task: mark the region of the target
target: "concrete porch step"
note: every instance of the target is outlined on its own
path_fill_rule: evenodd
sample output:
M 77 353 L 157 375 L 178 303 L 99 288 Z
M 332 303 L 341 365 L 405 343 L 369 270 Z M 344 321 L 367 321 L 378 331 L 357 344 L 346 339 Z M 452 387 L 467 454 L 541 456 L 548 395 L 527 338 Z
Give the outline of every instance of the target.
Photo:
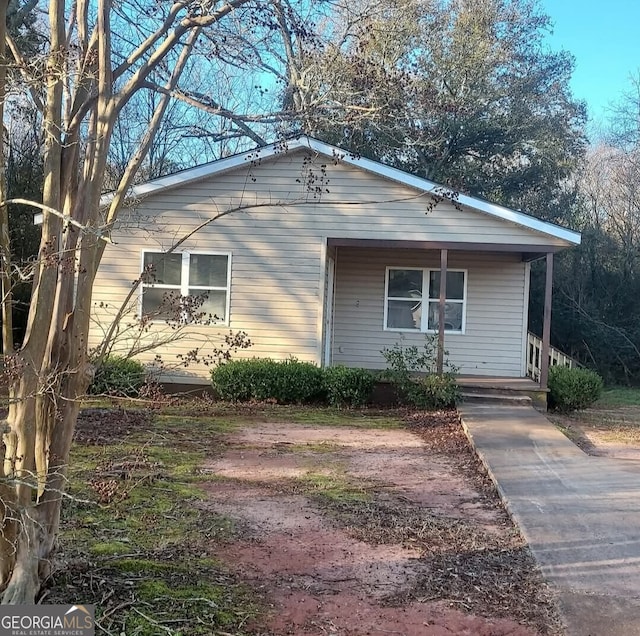
M 508 405 L 527 406 L 533 405 L 533 399 L 528 395 L 512 391 L 500 391 L 493 389 L 488 391 L 470 390 L 464 388 L 461 394 L 463 401 L 468 403 L 483 404 Z

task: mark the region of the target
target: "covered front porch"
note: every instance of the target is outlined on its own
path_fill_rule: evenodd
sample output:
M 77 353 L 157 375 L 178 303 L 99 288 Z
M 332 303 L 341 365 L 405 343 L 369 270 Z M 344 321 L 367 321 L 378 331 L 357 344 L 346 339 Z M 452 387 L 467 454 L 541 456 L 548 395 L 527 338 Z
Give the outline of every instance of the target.
M 546 393 L 549 363 L 551 307 L 554 253 L 564 246 L 554 245 L 380 240 L 328 238 L 326 244 L 323 310 L 322 363 L 327 366 L 339 364 L 376 369 L 386 368 L 381 351 L 396 344 L 423 346 L 427 338 L 435 348 L 437 370 L 452 368 L 459 373 L 463 387 L 476 391 L 487 389 Z M 529 281 L 531 260 L 545 259 L 547 269 L 543 329 L 539 356 L 539 372 L 535 378 L 528 377 L 531 366 L 528 327 Z

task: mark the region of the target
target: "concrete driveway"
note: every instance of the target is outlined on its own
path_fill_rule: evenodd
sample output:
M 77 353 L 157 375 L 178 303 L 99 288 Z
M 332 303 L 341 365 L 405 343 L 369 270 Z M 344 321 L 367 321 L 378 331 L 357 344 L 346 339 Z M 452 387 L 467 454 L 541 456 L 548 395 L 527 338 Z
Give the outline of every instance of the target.
M 568 636 L 640 636 L 640 462 L 588 456 L 570 441 L 542 415 L 529 406 L 483 405 L 462 405 L 459 409 L 464 426 L 478 453 L 498 487 L 502 497 L 528 542 L 548 581 L 556 587 L 566 620 Z

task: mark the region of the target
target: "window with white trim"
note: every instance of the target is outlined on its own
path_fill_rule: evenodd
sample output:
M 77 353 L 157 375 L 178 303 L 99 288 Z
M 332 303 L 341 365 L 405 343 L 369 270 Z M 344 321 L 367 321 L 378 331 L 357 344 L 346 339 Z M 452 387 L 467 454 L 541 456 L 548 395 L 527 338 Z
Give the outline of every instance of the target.
M 199 253 L 194 252 L 170 253 L 144 251 L 142 265 L 144 274 L 141 297 L 141 314 L 160 320 L 179 318 L 183 307 L 184 319 L 188 320 L 189 312 L 195 307 L 195 311 L 207 317 L 208 322 L 228 324 L 229 312 L 230 268 L 231 255 L 227 253 Z
M 434 332 L 439 330 L 440 269 L 436 269 L 388 267 L 386 271 L 385 291 L 384 324 L 385 330 L 401 331 Z M 447 270 L 445 309 L 445 333 L 464 333 L 466 316 L 466 286 L 467 274 L 466 270 Z

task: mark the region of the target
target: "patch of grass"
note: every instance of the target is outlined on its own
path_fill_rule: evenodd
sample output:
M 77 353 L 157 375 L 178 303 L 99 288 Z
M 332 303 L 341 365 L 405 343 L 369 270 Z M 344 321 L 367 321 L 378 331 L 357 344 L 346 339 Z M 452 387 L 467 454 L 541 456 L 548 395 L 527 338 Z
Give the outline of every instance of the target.
M 108 580 L 115 576 L 119 578 L 125 576 L 131 581 L 135 581 L 135 602 L 123 602 L 118 612 L 111 617 L 103 608 L 98 607 L 97 623 L 104 627 L 106 622 L 113 631 L 108 633 L 139 634 L 151 636 L 166 632 L 175 636 L 185 635 L 202 636 L 214 634 L 231 633 L 242 636 L 244 624 L 257 613 L 258 609 L 249 590 L 207 564 L 195 559 L 181 565 L 149 560 L 133 560 L 128 564 L 124 561 L 116 566 L 129 565 L 125 568 L 103 569 L 99 574 Z M 195 571 L 204 578 L 194 580 L 191 573 Z
M 208 401 L 200 402 L 196 400 L 192 402 L 183 403 L 179 406 L 169 406 L 162 409 L 163 415 L 159 416 L 158 421 L 177 420 L 185 421 L 186 417 L 197 412 L 195 418 L 199 421 L 203 418 L 212 418 L 218 426 L 227 426 L 231 429 L 240 426 L 250 426 L 258 422 L 292 422 L 312 425 L 329 426 L 344 426 L 374 429 L 394 429 L 402 427 L 402 417 L 406 411 L 382 410 L 373 408 L 353 409 L 340 409 L 335 407 L 286 405 L 262 403 L 247 403 L 235 404 L 217 401 Z
M 313 443 L 314 442 L 293 444 L 278 444 L 277 448 L 280 452 L 303 453 L 326 454 L 335 452 L 345 447 L 335 443 L 326 441 L 324 441 Z
M 93 407 L 79 424 L 79 441 L 74 444 L 69 471 L 69 502 L 63 509 L 58 557 L 65 563 L 52 578 L 46 597 L 48 603 L 76 602 L 78 598 L 97 605 L 97 619 L 104 632 L 155 636 L 162 633 L 200 635 L 228 632 L 241 635 L 245 621 L 259 612 L 255 595 L 212 559 L 203 558 L 211 540 L 229 538 L 236 531 L 232 521 L 204 509 L 198 504 L 204 497 L 198 468 L 204 457 L 223 445 L 226 436 L 237 425 L 223 418 L 134 415 L 123 417 L 124 410 Z
M 100 542 L 90 545 L 89 550 L 91 554 L 98 556 L 114 556 L 128 553 L 131 549 L 130 544 L 114 540 L 112 541 L 108 541 Z
M 347 503 L 351 503 L 361 501 L 368 501 L 371 497 L 365 488 L 360 484 L 356 484 L 348 479 L 343 475 L 333 471 L 329 474 L 317 473 L 308 473 L 295 481 L 303 489 L 308 496 L 322 502 Z
M 109 568 L 125 573 L 146 574 L 159 574 L 169 572 L 181 571 L 185 568 L 175 564 L 147 558 L 123 558 L 109 561 Z M 166 585 L 164 581 L 160 580 L 156 581 L 149 581 L 161 585 Z
M 161 429 L 167 427 L 170 432 L 174 434 L 178 431 L 185 431 L 190 437 L 196 431 L 202 434 L 226 434 L 234 431 L 238 426 L 240 422 L 237 418 L 229 417 L 220 417 L 213 415 L 184 415 L 168 413 L 163 412 L 156 415 L 153 421 L 156 429 Z
M 163 615 L 170 622 L 176 613 L 184 614 L 186 609 L 190 618 L 189 627 L 184 633 L 204 635 L 214 633 L 211 629 L 239 629 L 255 612 L 255 606 L 246 595 L 246 591 L 239 586 L 230 589 L 224 580 L 216 584 L 201 581 L 172 585 L 165 581 L 143 581 L 139 588 L 140 599 L 144 605 L 161 603 L 165 603 Z M 230 592 L 237 594 L 233 604 L 228 603 Z M 158 622 L 156 618 L 156 630 Z
M 117 405 L 121 405 L 127 408 L 141 408 L 135 401 L 124 398 L 103 397 L 91 396 L 86 396 L 82 401 L 83 408 L 99 408 L 112 409 Z
M 595 408 L 608 408 L 626 406 L 640 406 L 640 388 L 624 387 L 613 387 L 603 391 L 602 395 L 595 405 Z
M 400 418 L 382 414 L 376 411 L 360 410 L 343 410 L 332 408 L 311 408 L 301 409 L 291 409 L 286 415 L 288 421 L 317 426 L 339 426 L 372 429 L 397 429 L 402 427 L 402 422 Z

